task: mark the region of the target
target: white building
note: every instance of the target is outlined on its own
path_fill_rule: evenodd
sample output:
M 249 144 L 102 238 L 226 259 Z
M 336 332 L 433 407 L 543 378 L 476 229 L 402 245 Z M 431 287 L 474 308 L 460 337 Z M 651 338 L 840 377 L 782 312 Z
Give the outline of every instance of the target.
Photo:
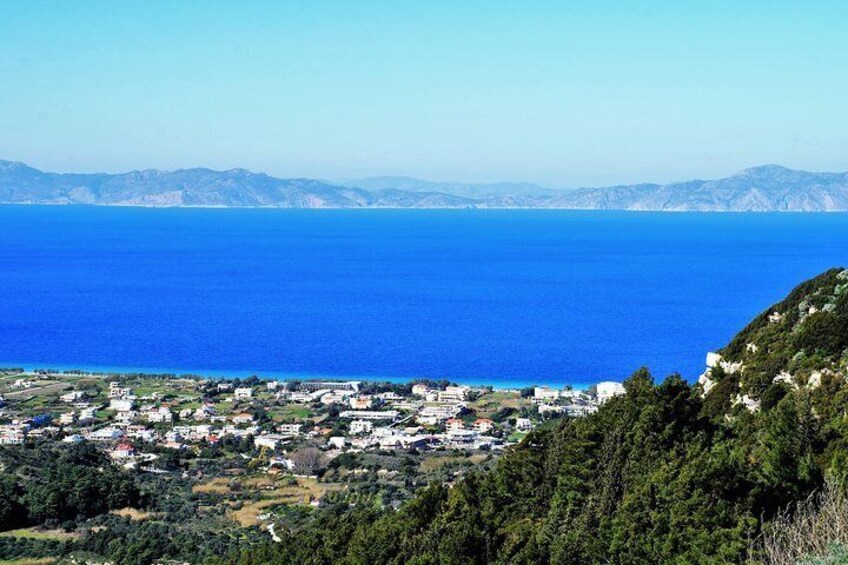
M 460 402 L 464 401 L 470 389 L 468 386 L 448 386 L 442 391 L 438 391 L 437 398 L 439 402 Z
M 481 418 L 476 420 L 473 424 L 473 428 L 476 432 L 484 434 L 490 432 L 494 427 L 494 423 L 491 419 Z
M 298 436 L 301 432 L 302 424 L 280 424 L 277 428 L 280 433 L 284 435 L 291 436 Z
M 597 396 L 597 400 L 598 404 L 603 404 L 615 396 L 623 395 L 627 392 L 621 383 L 609 381 L 607 381 L 596 384 Z
M 252 415 L 248 413 L 244 413 L 233 416 L 231 419 L 234 424 L 238 425 L 242 425 L 249 424 L 253 423 L 254 419 Z
M 460 419 L 453 418 L 446 421 L 446 428 L 448 432 L 455 431 L 460 431 L 465 429 L 465 425 L 464 421 Z
M 67 403 L 73 403 L 86 397 L 86 393 L 82 391 L 72 391 L 67 393 L 60 396 L 60 401 Z
M 109 409 L 114 410 L 120 412 L 127 412 L 132 410 L 134 406 L 134 401 L 130 399 L 122 398 L 112 398 L 109 405 Z
M 458 416 L 465 408 L 465 404 L 448 404 L 446 405 L 432 405 L 422 407 L 416 416 L 417 423 L 424 425 L 435 425 L 445 420 Z
M 561 395 L 561 391 L 551 388 L 547 386 L 540 386 L 534 388 L 534 399 L 538 401 L 551 401 L 559 399 Z
M 345 411 L 340 413 L 339 417 L 349 419 L 380 420 L 393 420 L 397 419 L 399 413 L 395 410 L 377 411 L 352 410 L 350 411 Z
M 450 443 L 456 445 L 467 445 L 473 443 L 477 437 L 477 433 L 472 430 L 460 429 L 452 429 L 448 431 L 447 436 Z
M 0 425 L 0 445 L 19 445 L 23 443 L 25 438 L 26 430 L 26 426 L 13 424 L 11 425 Z
M 517 430 L 522 431 L 528 431 L 532 430 L 533 424 L 532 426 L 532 421 L 528 418 L 517 418 L 515 426 Z
M 173 421 L 173 414 L 169 407 L 163 406 L 155 410 L 147 413 L 147 418 L 148 422 L 155 423 L 169 423 Z
M 240 387 L 235 389 L 234 394 L 234 398 L 237 400 L 245 399 L 249 399 L 253 397 L 253 389 L 249 387 Z
M 119 383 L 115 382 L 110 382 L 108 397 L 111 399 L 124 398 L 131 396 L 132 392 L 130 388 L 120 387 Z
M 118 428 L 108 427 L 88 433 L 86 439 L 94 441 L 105 441 L 116 440 L 124 436 L 124 432 Z
M 135 420 L 138 416 L 138 411 L 131 410 L 127 411 L 118 412 L 115 417 L 116 421 L 122 424 L 127 424 Z
M 325 405 L 329 406 L 335 404 L 342 404 L 346 402 L 346 400 L 350 393 L 343 391 L 340 392 L 336 391 L 325 391 L 320 397 L 320 402 Z M 317 394 L 317 392 L 312 395 Z
M 364 420 L 354 420 L 350 425 L 350 432 L 353 434 L 364 434 L 371 433 L 374 424 L 370 421 Z
M 254 438 L 254 446 L 257 448 L 267 448 L 272 450 L 276 449 L 280 439 L 278 436 L 266 435 L 261 435 Z
M 328 446 L 338 449 L 343 449 L 347 443 L 347 439 L 342 436 L 335 436 L 328 439 Z

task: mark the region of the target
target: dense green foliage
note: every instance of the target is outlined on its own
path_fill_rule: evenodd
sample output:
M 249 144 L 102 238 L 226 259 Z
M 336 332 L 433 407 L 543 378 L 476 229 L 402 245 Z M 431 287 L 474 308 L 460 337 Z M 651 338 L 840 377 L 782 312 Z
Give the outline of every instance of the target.
M 739 377 L 741 391 L 759 399 L 773 383 L 774 377 L 784 371 L 801 380 L 807 379 L 816 371 L 835 371 L 844 374 L 848 361 L 848 270 L 832 269 L 825 273 L 798 286 L 785 299 L 762 313 L 733 339 L 720 353 L 727 359 L 742 363 L 744 368 Z
M 97 515 L 110 510 L 139 504 L 140 494 L 133 477 L 113 466 L 101 451 L 91 444 L 81 444 L 64 448 L 6 449 L 3 453 L 3 462 L 6 470 L 0 478 L 0 529 L 4 530 L 36 524 L 53 526 Z

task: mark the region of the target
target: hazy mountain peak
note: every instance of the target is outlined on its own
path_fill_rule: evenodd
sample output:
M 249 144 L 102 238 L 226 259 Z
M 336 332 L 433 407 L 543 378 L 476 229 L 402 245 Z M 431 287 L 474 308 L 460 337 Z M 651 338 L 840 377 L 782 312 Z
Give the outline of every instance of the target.
M 670 211 L 848 211 L 848 173 L 810 173 L 772 164 L 750 168 L 726 178 L 707 181 L 695 180 L 670 184 L 642 184 L 563 191 L 549 189 L 529 183 L 463 183 L 435 182 L 400 176 L 373 177 L 339 184 L 306 178 L 282 179 L 240 168 L 216 171 L 205 167 L 167 171 L 148 169 L 121 174 L 62 174 L 43 172 L 19 162 L 0 161 L 0 203 L 171 206 L 350 208 L 363 207 L 424 208 L 547 208 L 603 210 Z
M 795 173 L 801 173 L 804 171 L 799 171 L 793 170 L 778 164 L 766 164 L 758 166 L 745 169 L 736 175 L 757 176 L 766 176 L 778 174 L 784 174 L 788 172 Z

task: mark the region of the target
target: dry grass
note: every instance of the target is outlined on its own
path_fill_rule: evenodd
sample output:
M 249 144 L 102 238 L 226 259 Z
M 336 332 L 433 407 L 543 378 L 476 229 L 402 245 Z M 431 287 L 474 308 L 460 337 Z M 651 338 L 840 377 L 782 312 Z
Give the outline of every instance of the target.
M 313 500 L 318 500 L 331 490 L 337 490 L 341 486 L 322 483 L 310 478 L 297 478 L 295 485 L 277 484 L 272 479 L 270 483 L 274 484 L 273 490 L 266 488 L 262 491 L 262 496 L 260 500 L 246 502 L 241 508 L 229 512 L 227 517 L 245 527 L 254 525 L 260 522 L 258 517 L 270 507 L 283 504 L 307 504 Z M 258 484 L 265 484 L 265 482 L 258 479 L 249 480 Z
M 18 558 L 20 559 L 4 560 L 0 560 L 0 565 L 50 565 L 56 562 L 56 558 Z
M 128 518 L 133 521 L 143 521 L 155 516 L 153 513 L 143 511 L 128 507 L 117 510 L 114 510 L 110 513 L 123 517 Z
M 824 489 L 794 506 L 788 508 L 769 525 L 752 549 L 755 554 L 762 555 L 764 565 L 832 564 L 845 562 L 834 557 L 837 552 L 848 553 L 848 498 L 842 490 L 828 484 Z
M 340 489 L 340 485 L 325 484 L 309 478 L 296 478 L 294 484 L 288 484 L 289 479 L 267 475 L 260 475 L 238 480 L 223 478 L 216 478 L 206 483 L 195 485 L 192 490 L 197 493 L 217 495 L 224 499 L 243 494 L 259 495 L 258 499 L 246 501 L 237 508 L 229 511 L 227 517 L 245 527 L 255 525 L 260 522 L 258 517 L 270 507 L 285 504 L 307 504 L 324 496 L 328 491 Z M 237 499 L 233 498 L 225 503 L 235 505 Z M 232 488 L 237 484 L 238 488 Z
M 199 494 L 229 494 L 233 491 L 230 486 L 231 479 L 218 477 L 206 483 L 198 484 L 192 487 L 192 492 Z
M 13 398 L 17 400 L 26 400 L 34 397 L 57 394 L 65 389 L 70 387 L 70 384 L 62 382 L 37 386 L 33 388 L 25 389 L 18 391 L 5 393 L 7 398 Z

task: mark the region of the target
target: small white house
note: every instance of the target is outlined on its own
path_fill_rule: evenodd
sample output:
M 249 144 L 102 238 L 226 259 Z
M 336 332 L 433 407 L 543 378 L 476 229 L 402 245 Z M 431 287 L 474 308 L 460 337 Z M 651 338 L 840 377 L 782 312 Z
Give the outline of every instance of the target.
M 560 397 L 561 393 L 559 390 L 553 389 L 547 386 L 540 386 L 534 388 L 534 399 L 538 401 L 547 401 L 556 400 Z
M 169 407 L 163 406 L 155 410 L 147 413 L 147 420 L 151 423 L 169 423 L 173 421 L 173 414 Z
M 257 448 L 267 448 L 272 450 L 276 449 L 279 442 L 279 439 L 275 437 L 264 435 L 266 436 L 257 436 L 254 440 L 254 446 Z
M 71 391 L 60 396 L 60 401 L 67 403 L 73 403 L 86 397 L 86 393 L 82 391 Z
M 522 431 L 529 431 L 533 429 L 532 421 L 528 418 L 517 418 L 515 426 L 517 430 Z
M 374 424 L 370 421 L 362 420 L 354 420 L 350 425 L 350 432 L 353 434 L 364 434 L 371 433 Z
M 343 449 L 347 443 L 347 439 L 342 436 L 335 436 L 328 439 L 328 446 L 337 449 Z
M 134 402 L 130 399 L 120 398 L 112 398 L 109 405 L 109 409 L 114 410 L 118 412 L 128 412 L 132 410 L 134 406 Z
M 476 420 L 473 424 L 473 428 L 476 432 L 484 434 L 490 432 L 494 427 L 494 422 L 490 419 L 485 418 L 481 418 Z
M 300 434 L 302 426 L 301 424 L 281 424 L 276 428 L 281 434 L 291 436 L 296 436 Z

